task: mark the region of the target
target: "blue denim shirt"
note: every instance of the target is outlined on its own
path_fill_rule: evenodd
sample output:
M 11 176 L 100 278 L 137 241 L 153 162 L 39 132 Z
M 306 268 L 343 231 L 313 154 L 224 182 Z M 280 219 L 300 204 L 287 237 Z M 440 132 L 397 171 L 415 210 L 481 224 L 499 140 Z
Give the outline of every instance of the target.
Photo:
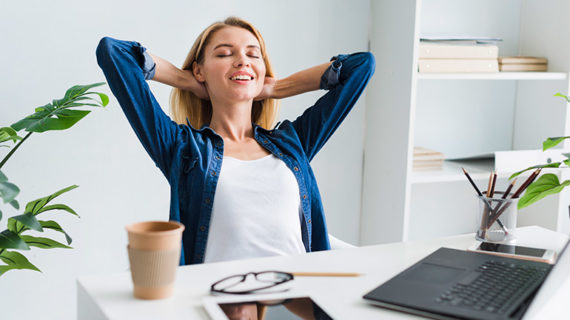
M 105 75 L 111 90 L 117 99 L 142 145 L 169 182 L 171 189 L 170 219 L 183 223 L 186 227 L 183 234 L 181 264 L 202 263 L 204 259 L 213 203 L 224 150 L 224 140 L 208 126 L 196 130 L 189 124 L 177 124 L 165 114 L 151 92 L 146 80 L 153 77 L 155 64 L 138 42 L 123 41 L 105 37 L 100 42 L 96 51 L 98 63 Z M 373 55 L 367 52 L 336 56 L 321 78 L 321 88 L 330 90 L 294 121 L 285 120 L 270 131 L 253 124 L 254 139 L 262 146 L 285 163 L 292 171 L 299 185 L 302 213 L 301 229 L 303 242 L 307 252 L 330 249 L 324 212 L 317 184 L 310 162 L 342 122 L 357 100 L 374 72 L 375 62 Z

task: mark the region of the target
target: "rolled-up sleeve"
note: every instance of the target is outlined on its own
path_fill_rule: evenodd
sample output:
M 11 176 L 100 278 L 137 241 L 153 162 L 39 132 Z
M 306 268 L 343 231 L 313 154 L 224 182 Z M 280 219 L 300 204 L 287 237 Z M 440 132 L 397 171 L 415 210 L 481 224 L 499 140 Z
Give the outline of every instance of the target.
M 139 49 L 142 55 L 143 59 L 142 65 L 142 69 L 145 80 L 151 80 L 154 78 L 155 72 L 155 68 L 156 64 L 148 52 L 144 47 L 139 44 Z
M 350 54 L 341 54 L 332 58 L 333 62 L 322 75 L 319 88 L 330 90 L 292 123 L 293 124 L 308 159 L 311 160 L 328 140 L 340 125 L 352 108 L 365 88 L 375 69 L 375 58 L 369 51 Z
M 320 89 L 329 90 L 335 87 L 339 82 L 340 73 L 342 66 L 342 62 L 339 60 L 344 60 L 346 57 L 346 55 L 338 55 L 331 58 L 332 63 L 325 71 L 322 76 L 320 82 Z

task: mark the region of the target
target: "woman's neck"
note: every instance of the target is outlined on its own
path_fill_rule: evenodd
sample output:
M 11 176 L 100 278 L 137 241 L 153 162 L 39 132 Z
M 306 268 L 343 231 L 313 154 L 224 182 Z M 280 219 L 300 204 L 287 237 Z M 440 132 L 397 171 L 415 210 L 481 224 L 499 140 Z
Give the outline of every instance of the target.
M 209 126 L 225 140 L 230 140 L 234 142 L 240 142 L 253 137 L 253 128 L 251 119 L 252 105 L 252 101 L 248 101 L 229 103 L 217 103 L 212 100 L 212 118 Z

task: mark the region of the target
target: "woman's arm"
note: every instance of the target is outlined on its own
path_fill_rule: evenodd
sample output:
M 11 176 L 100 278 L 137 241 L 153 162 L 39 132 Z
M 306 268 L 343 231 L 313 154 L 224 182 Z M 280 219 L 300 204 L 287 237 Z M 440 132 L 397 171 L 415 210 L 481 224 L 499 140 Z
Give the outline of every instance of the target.
M 280 99 L 316 90 L 320 88 L 321 78 L 323 74 L 331 64 L 331 62 L 327 62 L 293 74 L 283 79 L 275 81 L 271 97 L 274 98 Z
M 320 88 L 330 90 L 292 123 L 308 159 L 311 160 L 328 140 L 349 113 L 367 84 L 374 71 L 375 63 L 373 55 L 367 52 L 361 52 L 348 55 L 339 55 L 335 57 L 334 61 L 322 75 Z
M 145 57 L 146 49 L 136 42 L 119 40 L 108 37 L 104 37 L 100 42 L 96 50 L 97 60 L 99 65 L 103 71 L 111 90 L 118 101 L 128 120 L 145 149 L 166 177 L 169 177 L 170 165 L 173 151 L 179 131 L 178 126 L 165 114 L 152 93 L 146 81 L 152 77 L 154 70 L 154 64 Z
M 209 96 L 205 87 L 203 84 L 197 81 L 190 70 L 183 70 L 178 68 L 166 60 L 150 53 L 149 54 L 155 63 L 155 73 L 152 80 L 166 84 L 183 90 L 190 91 L 200 98 L 203 99 L 209 99 Z

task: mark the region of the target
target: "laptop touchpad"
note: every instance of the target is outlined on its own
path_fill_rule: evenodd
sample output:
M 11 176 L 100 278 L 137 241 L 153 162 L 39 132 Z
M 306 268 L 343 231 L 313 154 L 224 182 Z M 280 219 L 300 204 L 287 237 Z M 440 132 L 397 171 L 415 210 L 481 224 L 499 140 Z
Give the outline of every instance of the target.
M 458 276 L 465 272 L 465 269 L 456 268 L 440 265 L 426 263 L 422 263 L 412 270 L 406 275 L 404 277 L 405 279 L 413 281 L 437 284 L 444 284 L 448 283 L 453 280 L 457 279 Z

